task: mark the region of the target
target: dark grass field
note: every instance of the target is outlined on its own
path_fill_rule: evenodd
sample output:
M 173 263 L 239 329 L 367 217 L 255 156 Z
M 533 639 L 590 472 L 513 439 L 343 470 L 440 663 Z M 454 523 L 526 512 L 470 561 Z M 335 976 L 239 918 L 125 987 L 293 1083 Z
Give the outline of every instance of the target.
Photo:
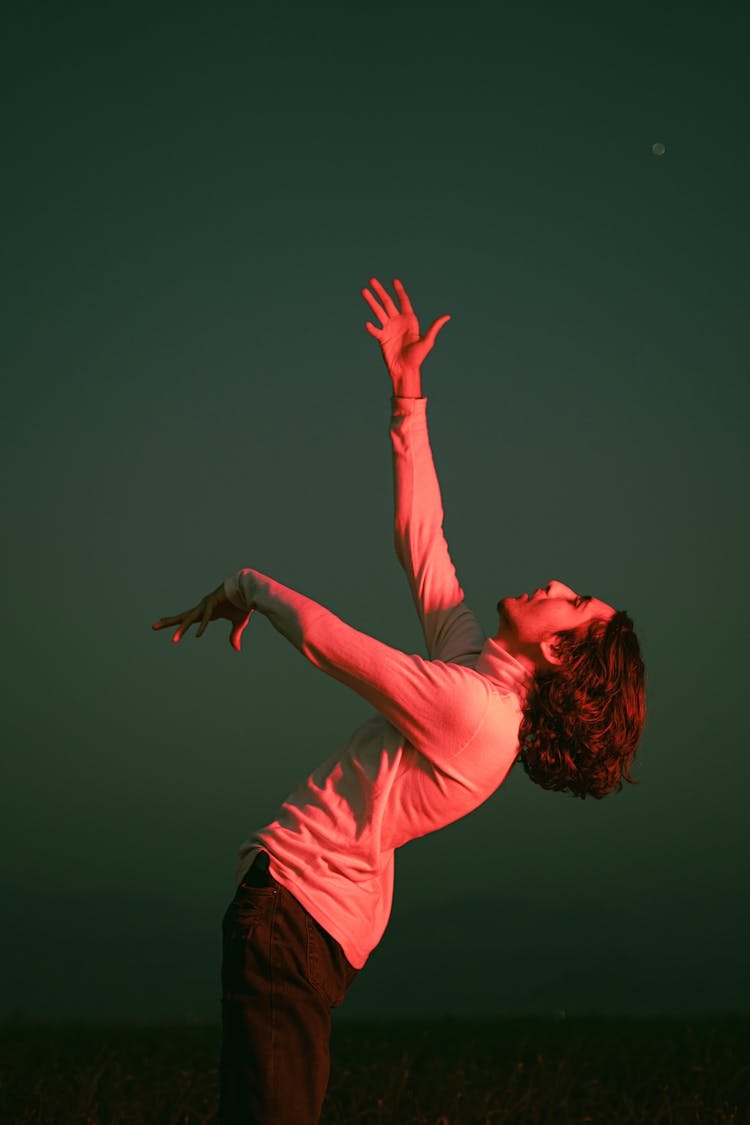
M 750 1122 L 750 1017 L 719 1020 L 669 1021 L 576 1019 L 562 1020 L 335 1022 L 332 1039 L 332 1072 L 321 1124 L 395 1123 L 399 1125 L 460 1125 L 465 1122 L 564 1125 L 578 1123 L 669 1125 Z M 22 1024 L 0 1028 L 0 1123 L 7 1125 L 36 1122 L 147 1125 L 190 1125 L 217 1121 L 219 1028 L 215 1026 L 126 1028 L 65 1025 L 41 1027 Z

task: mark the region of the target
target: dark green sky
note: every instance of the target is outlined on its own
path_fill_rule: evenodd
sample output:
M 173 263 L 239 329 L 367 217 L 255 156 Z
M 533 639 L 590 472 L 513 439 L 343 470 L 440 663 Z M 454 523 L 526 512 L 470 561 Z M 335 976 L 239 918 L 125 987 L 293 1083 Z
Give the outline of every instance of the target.
M 371 276 L 404 281 L 422 324 L 452 314 L 423 370 L 451 550 L 469 603 L 493 633 L 496 601 L 558 578 L 632 613 L 648 668 L 648 716 L 635 774 L 642 784 L 597 803 L 537 789 L 519 770 L 472 816 L 399 852 L 392 924 L 346 1002 L 345 1014 L 529 1011 L 692 1012 L 748 1010 L 746 635 L 748 532 L 748 16 L 743 6 L 498 4 L 454 5 L 25 5 L 3 38 L 3 306 L 5 565 L 3 791 L 4 1006 L 34 1015 L 218 1015 L 219 921 L 232 892 L 237 846 L 368 713 L 363 701 L 313 668 L 258 615 L 234 655 L 223 625 L 175 647 L 150 622 L 188 607 L 239 567 L 251 566 L 311 595 L 355 626 L 407 651 L 424 651 L 405 580 L 393 553 L 388 379 L 360 292 Z

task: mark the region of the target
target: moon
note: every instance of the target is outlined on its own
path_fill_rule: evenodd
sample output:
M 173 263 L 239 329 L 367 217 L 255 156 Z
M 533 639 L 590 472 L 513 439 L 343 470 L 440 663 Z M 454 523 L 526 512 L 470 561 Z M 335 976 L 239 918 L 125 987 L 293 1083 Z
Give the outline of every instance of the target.
M 651 145 L 651 150 L 654 155 L 659 156 L 663 155 L 666 150 L 665 145 L 661 142 L 656 142 Z

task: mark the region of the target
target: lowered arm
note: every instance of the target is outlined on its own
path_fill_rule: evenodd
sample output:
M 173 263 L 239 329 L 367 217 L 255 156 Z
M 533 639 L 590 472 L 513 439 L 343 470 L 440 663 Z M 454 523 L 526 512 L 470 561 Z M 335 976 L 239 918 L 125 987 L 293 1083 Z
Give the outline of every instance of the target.
M 379 711 L 420 753 L 440 766 L 456 756 L 476 732 L 487 713 L 491 693 L 484 678 L 471 670 L 403 653 L 350 626 L 319 603 L 253 569 L 242 569 L 223 583 L 227 600 L 243 611 L 257 610 L 317 668 L 349 687 Z M 460 695 L 461 707 L 454 705 Z

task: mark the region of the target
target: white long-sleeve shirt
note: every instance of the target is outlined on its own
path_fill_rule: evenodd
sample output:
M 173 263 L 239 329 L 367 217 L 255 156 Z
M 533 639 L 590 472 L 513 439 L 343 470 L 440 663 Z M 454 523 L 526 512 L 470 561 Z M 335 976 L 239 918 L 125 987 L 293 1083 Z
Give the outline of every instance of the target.
M 395 850 L 410 840 L 437 830 L 472 812 L 496 791 L 516 758 L 523 703 L 532 681 L 528 671 L 484 632 L 464 601 L 443 533 L 443 507 L 427 431 L 426 398 L 393 397 L 390 430 L 393 450 L 396 552 L 408 578 L 425 637 L 429 659 L 405 654 L 351 627 L 316 602 L 254 570 L 242 569 L 224 583 L 227 598 L 240 608 L 256 607 L 318 668 L 352 688 L 377 709 L 375 714 L 285 799 L 276 818 L 241 845 L 238 884 L 261 846 L 270 854 L 270 872 L 340 944 L 350 965 L 360 970 L 385 931 L 392 907 Z

